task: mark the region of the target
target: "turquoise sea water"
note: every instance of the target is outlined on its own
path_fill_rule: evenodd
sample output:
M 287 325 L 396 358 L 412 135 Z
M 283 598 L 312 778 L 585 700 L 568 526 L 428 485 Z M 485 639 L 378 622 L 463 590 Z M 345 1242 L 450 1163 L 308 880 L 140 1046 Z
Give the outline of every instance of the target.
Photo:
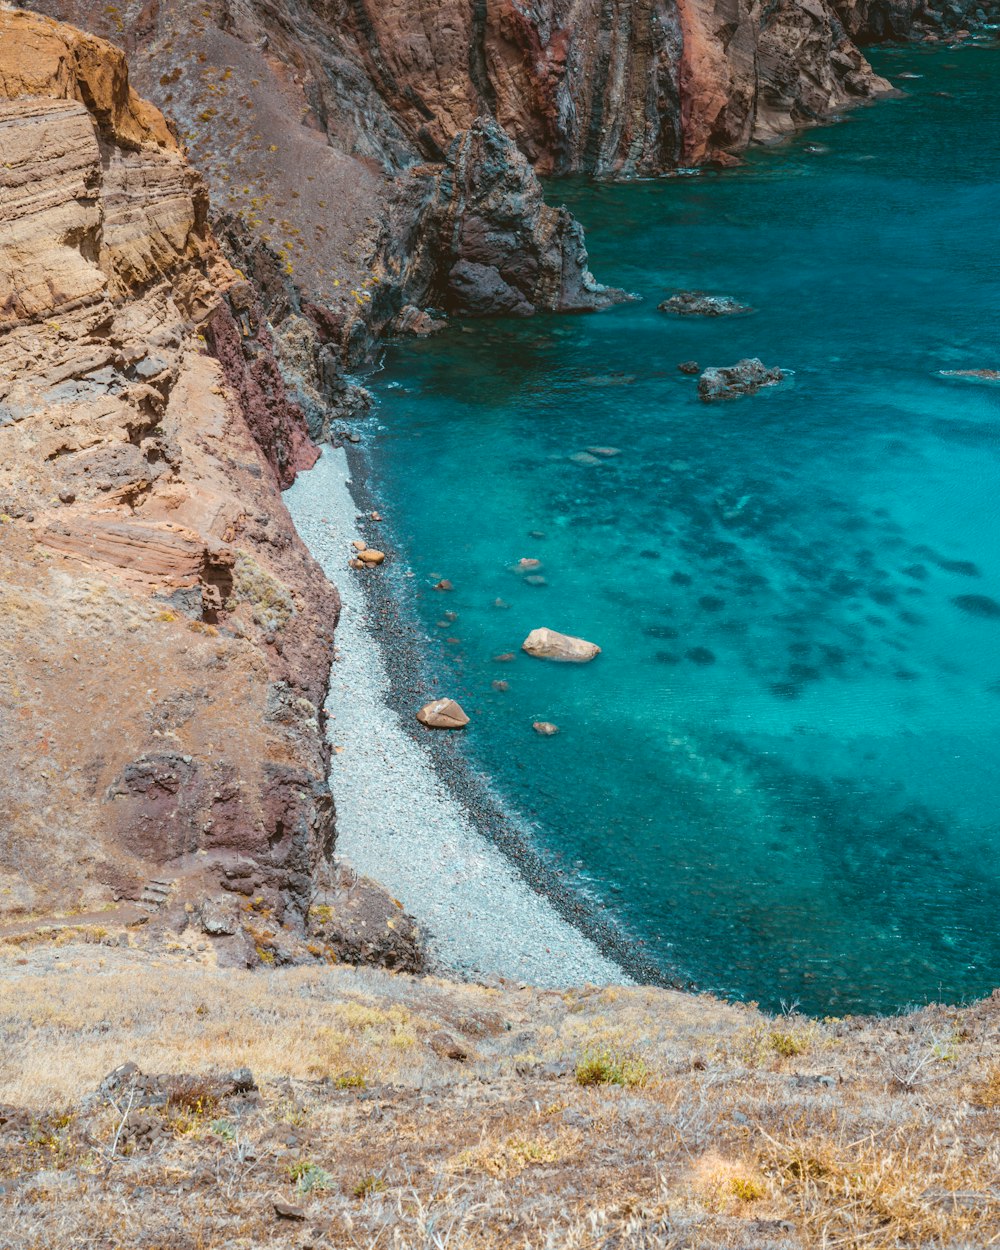
M 439 685 L 474 713 L 464 744 L 548 853 L 664 967 L 706 987 L 775 1006 L 797 1000 L 805 1011 L 891 1010 L 916 1002 L 982 995 L 1000 982 L 1000 386 L 941 379 L 938 370 L 1000 367 L 1000 91 L 1000 50 L 881 51 L 876 62 L 908 92 L 750 157 L 742 169 L 624 186 L 565 184 L 551 188 L 586 225 L 593 267 L 600 279 L 640 293 L 644 301 L 589 317 L 454 323 L 441 337 L 394 348 L 375 382 L 381 428 L 371 444 L 395 542 L 409 563 Z M 749 355 L 795 372 L 786 385 L 729 404 L 705 405 L 677 363 L 728 364 Z M 542 624 L 597 641 L 604 653 L 589 666 L 546 665 L 518 653 L 527 631 Z M 657 312 L 656 303 L 678 288 L 732 295 L 757 310 L 741 318 L 681 319 Z M 523 557 L 541 560 L 542 585 L 510 567 Z M 593 445 L 621 451 L 585 464 L 569 458 Z M 531 730 L 538 718 L 559 724 L 559 736 L 542 739 Z M 451 594 L 432 590 L 436 577 L 451 579 Z

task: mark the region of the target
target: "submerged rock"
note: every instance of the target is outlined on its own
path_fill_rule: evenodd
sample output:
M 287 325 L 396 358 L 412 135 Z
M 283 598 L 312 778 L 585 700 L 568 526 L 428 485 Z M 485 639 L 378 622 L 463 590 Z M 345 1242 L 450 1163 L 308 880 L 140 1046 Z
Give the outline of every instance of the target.
M 545 721 L 535 721 L 532 726 L 534 731 L 541 736 L 553 736 L 559 733 L 559 728 L 554 723 Z
M 658 305 L 658 311 L 687 316 L 696 316 L 713 317 L 745 314 L 754 311 L 751 307 L 740 303 L 730 296 L 713 296 L 700 291 L 685 291 L 677 293 Z
M 469 722 L 469 718 L 457 702 L 448 698 L 442 698 L 431 702 L 425 705 L 417 712 L 416 717 L 419 722 L 430 728 L 451 730 L 464 728 Z
M 986 595 L 967 594 L 952 598 L 953 603 L 968 614 L 988 619 L 1000 619 L 1000 603 Z
M 537 658 L 551 659 L 557 661 L 582 663 L 591 661 L 601 652 L 601 648 L 595 644 L 578 637 L 566 635 L 544 627 L 532 630 L 522 645 L 522 650 Z
M 700 398 L 707 402 L 730 399 L 755 393 L 762 388 L 780 383 L 785 376 L 781 368 L 767 368 L 757 357 L 740 360 L 736 365 L 728 367 L 712 367 L 705 370 L 700 377 L 698 385 Z
M 699 374 L 700 367 L 697 361 L 689 360 L 688 361 L 680 362 L 677 367 L 679 371 L 689 376 Z
M 940 370 L 939 375 L 943 377 L 995 382 L 1000 381 L 1000 371 L 991 369 L 974 369 L 970 370 Z

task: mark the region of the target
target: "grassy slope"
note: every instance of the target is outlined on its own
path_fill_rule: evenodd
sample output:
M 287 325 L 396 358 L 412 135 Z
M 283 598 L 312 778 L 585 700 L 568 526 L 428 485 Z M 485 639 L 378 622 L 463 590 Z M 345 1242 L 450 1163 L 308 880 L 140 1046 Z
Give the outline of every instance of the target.
M 459 985 L 345 968 L 220 972 L 196 949 L 161 955 L 71 940 L 67 933 L 56 943 L 7 946 L 2 958 L 0 1101 L 27 1109 L 0 1128 L 0 1247 L 384 1247 L 907 1246 L 985 1246 L 1000 1237 L 1000 1070 L 997 1066 L 1000 1000 L 966 1008 L 933 1008 L 899 1019 L 812 1022 L 795 1016 L 769 1020 L 753 1009 L 659 990 L 590 987 L 565 993 Z M 127 1101 L 80 1105 L 110 1069 L 131 1058 L 146 1072 L 206 1074 L 250 1066 L 263 1096 L 253 1108 L 191 1095 L 143 1114 L 155 1121 L 153 1141 L 133 1142 Z M 276 1218 L 274 1197 L 303 1208 L 304 1222 Z

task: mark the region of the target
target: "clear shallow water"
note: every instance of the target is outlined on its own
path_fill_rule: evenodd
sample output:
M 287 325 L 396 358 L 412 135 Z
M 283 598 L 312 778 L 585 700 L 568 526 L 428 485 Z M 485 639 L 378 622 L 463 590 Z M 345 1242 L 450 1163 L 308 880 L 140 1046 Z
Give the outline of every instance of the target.
M 586 224 L 594 272 L 645 299 L 597 316 L 456 324 L 434 340 L 394 348 L 374 387 L 382 402 L 373 452 L 395 542 L 410 563 L 440 687 L 475 713 L 464 744 L 564 870 L 626 927 L 664 969 L 769 1006 L 797 999 L 804 1010 L 837 1013 L 980 995 L 1000 984 L 1000 387 L 940 379 L 937 369 L 1000 368 L 1000 273 L 995 256 L 1000 187 L 1000 50 L 883 51 L 877 63 L 910 92 L 776 148 L 754 152 L 743 169 L 627 186 L 562 185 L 553 189 Z M 795 371 L 791 383 L 730 404 L 704 405 L 676 363 L 729 364 L 749 354 Z M 585 636 L 605 649 L 590 666 L 545 665 L 517 652 L 528 630 L 540 624 Z M 668 318 L 655 304 L 684 287 L 732 295 L 757 309 L 745 318 Z M 545 585 L 531 585 L 509 567 L 524 556 L 542 560 Z M 568 458 L 592 445 L 613 445 L 621 454 L 586 465 Z M 545 740 L 531 730 L 534 719 L 556 721 L 562 733 Z M 439 575 L 455 583 L 450 595 L 430 589 Z

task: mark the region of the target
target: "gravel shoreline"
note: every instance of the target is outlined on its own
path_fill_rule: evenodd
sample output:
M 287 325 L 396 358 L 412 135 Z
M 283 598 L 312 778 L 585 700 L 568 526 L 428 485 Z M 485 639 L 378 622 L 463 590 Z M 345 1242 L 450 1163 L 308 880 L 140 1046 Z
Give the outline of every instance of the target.
M 325 447 L 315 468 L 300 475 L 284 497 L 300 535 L 340 592 L 344 607 L 337 635 L 338 660 L 330 677 L 328 737 L 334 748 L 330 780 L 337 808 L 338 856 L 388 887 L 420 923 L 433 961 L 443 970 L 481 979 L 496 975 L 544 986 L 630 982 L 624 949 L 616 959 L 608 949 L 616 940 L 606 933 L 599 945 L 564 917 L 573 906 L 564 897 L 559 904 L 531 887 L 506 853 L 480 831 L 474 818 L 441 775 L 430 742 L 425 745 L 409 733 L 392 704 L 392 679 L 378 635 L 382 623 L 361 578 L 383 578 L 385 573 L 357 573 L 347 567 L 351 541 L 359 537 L 358 508 L 350 488 L 351 472 L 344 449 Z

